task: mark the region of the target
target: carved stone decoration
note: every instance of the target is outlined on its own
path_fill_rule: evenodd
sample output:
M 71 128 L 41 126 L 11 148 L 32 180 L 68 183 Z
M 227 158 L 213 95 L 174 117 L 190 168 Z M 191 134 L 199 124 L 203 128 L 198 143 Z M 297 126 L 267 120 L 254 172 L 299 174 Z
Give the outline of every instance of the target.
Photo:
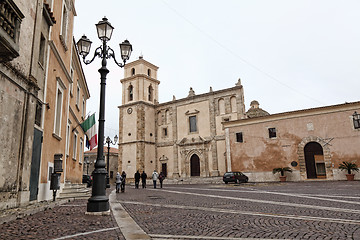
M 300 176 L 301 180 L 306 180 L 307 178 L 306 170 L 305 155 L 304 149 L 307 143 L 311 142 L 315 142 L 320 144 L 322 146 L 326 173 L 326 178 L 330 180 L 334 179 L 333 178 L 333 172 L 331 158 L 331 154 L 329 140 L 325 139 L 320 138 L 322 137 L 312 136 L 310 136 L 305 138 L 299 143 L 298 148 L 298 160 L 300 168 Z
M 209 170 L 209 157 L 210 141 L 203 138 L 199 136 L 198 138 L 194 138 L 190 139 L 184 138 L 178 143 L 180 150 L 181 159 L 180 160 L 181 174 L 183 178 L 191 177 L 191 170 L 190 161 L 191 157 L 195 154 L 199 157 L 200 161 L 200 177 L 210 177 Z
M 0 62 L 5 62 L 10 61 L 15 58 L 19 56 L 19 40 L 20 28 L 21 22 L 24 17 L 20 10 L 12 0 L 3 0 L 0 4 Z

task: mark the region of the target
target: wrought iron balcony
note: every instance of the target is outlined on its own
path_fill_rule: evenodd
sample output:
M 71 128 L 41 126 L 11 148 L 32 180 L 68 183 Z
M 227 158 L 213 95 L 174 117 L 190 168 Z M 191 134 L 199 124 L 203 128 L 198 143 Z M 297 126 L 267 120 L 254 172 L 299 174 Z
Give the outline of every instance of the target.
M 19 38 L 20 28 L 21 22 L 24 16 L 16 5 L 12 0 L 1 0 L 0 3 L 0 62 L 5 62 L 10 61 L 15 58 L 19 56 Z

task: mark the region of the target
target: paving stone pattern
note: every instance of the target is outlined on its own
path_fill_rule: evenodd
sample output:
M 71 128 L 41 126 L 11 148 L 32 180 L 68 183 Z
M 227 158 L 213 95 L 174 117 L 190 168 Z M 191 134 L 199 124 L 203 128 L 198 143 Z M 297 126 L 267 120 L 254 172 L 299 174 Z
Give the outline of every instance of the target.
M 85 215 L 87 200 L 76 200 L 46 210 L 6 223 L 0 225 L 0 239 L 54 239 L 81 233 L 85 233 L 104 229 L 115 228 L 117 229 L 112 230 L 71 237 L 65 239 L 125 239 L 122 235 L 113 217 L 111 216 L 101 216 Z
M 122 203 L 125 209 L 146 233 L 151 236 L 172 235 L 174 240 L 178 236 L 197 236 L 202 239 L 219 237 L 224 238 L 296 239 L 360 239 L 360 187 L 359 182 L 304 182 L 299 183 L 270 184 L 212 185 L 189 185 L 185 186 L 173 185 L 164 185 L 164 189 L 136 189 L 128 188 L 128 192 L 118 197 L 118 201 Z M 285 203 L 285 207 L 276 203 Z M 244 210 L 251 213 L 244 215 Z M 287 207 L 288 203 L 296 205 Z M 329 209 L 320 209 L 325 206 Z

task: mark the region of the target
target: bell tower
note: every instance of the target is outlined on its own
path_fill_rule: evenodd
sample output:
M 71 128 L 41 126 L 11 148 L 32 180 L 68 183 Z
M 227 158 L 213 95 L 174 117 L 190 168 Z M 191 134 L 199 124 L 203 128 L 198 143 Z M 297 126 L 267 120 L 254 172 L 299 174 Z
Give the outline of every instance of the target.
M 155 144 L 156 127 L 155 122 L 155 108 L 158 103 L 158 87 L 160 82 L 157 78 L 157 73 L 158 67 L 145 60 L 141 56 L 138 60 L 126 64 L 124 68 L 124 78 L 120 80 L 122 87 L 122 104 L 119 108 L 119 143 L 118 166 L 118 171 L 125 171 L 131 178 L 138 169 L 140 172 L 145 171 L 148 175 L 154 170 L 156 161 Z
M 157 80 L 157 73 L 158 67 L 152 64 L 145 60 L 140 55 L 139 59 L 133 62 L 126 64 L 124 68 L 124 79 L 121 80 L 122 86 L 122 105 L 136 102 L 141 101 L 149 103 L 154 104 L 158 102 L 158 86 L 161 82 Z

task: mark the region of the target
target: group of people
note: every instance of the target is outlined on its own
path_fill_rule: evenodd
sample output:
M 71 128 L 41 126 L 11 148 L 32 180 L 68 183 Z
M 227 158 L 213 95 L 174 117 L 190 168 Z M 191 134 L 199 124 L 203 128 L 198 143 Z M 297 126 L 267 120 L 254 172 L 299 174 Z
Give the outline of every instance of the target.
M 123 192 L 125 191 L 126 174 L 124 170 L 121 175 L 119 174 L 121 173 L 117 172 L 116 179 L 116 193 Z M 144 170 L 140 175 L 140 172 L 138 171 L 134 174 L 135 184 L 135 188 L 139 189 L 140 178 L 142 183 L 142 188 L 146 188 L 146 183 L 147 175 Z M 156 188 L 157 182 L 158 179 L 160 183 L 160 188 L 162 188 L 163 184 L 163 180 L 165 179 L 165 175 L 162 172 L 158 173 L 157 173 L 155 169 L 153 173 L 152 172 L 153 187 Z

